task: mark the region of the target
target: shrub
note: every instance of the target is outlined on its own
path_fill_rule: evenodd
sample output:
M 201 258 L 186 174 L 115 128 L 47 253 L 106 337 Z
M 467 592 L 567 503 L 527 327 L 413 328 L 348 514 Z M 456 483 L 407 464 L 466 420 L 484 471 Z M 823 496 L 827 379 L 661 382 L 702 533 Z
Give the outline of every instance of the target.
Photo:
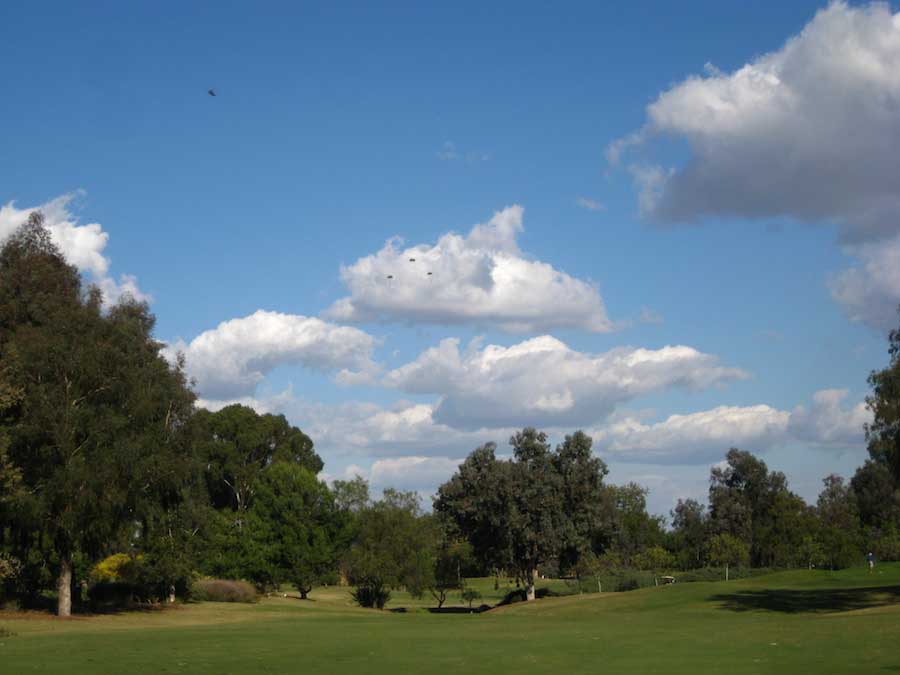
M 510 591 L 504 596 L 498 604 L 498 606 L 503 606 L 526 601 L 526 593 L 524 589 L 518 588 Z
M 12 637 L 16 635 L 16 633 L 3 627 L 0 627 L 0 639 L 5 638 Z
M 191 595 L 193 599 L 211 602 L 236 602 L 251 603 L 256 602 L 258 598 L 256 590 L 253 585 L 244 581 L 220 579 L 204 579 L 195 582 L 191 588 Z
M 97 582 L 129 582 L 134 581 L 137 576 L 142 556 L 133 557 L 125 553 L 117 553 L 109 556 L 95 565 L 91 570 L 90 575 L 91 580 Z
M 640 583 L 638 579 L 633 577 L 623 578 L 619 583 L 616 589 L 617 592 L 625 592 L 629 591 L 636 590 L 640 587 Z
M 391 595 L 390 591 L 381 584 L 368 585 L 360 586 L 351 594 L 354 600 L 362 607 L 382 609 L 390 599 Z
M 88 600 L 92 611 L 107 611 L 126 608 L 142 597 L 141 586 L 133 583 L 117 581 L 104 581 L 93 584 L 88 591 Z

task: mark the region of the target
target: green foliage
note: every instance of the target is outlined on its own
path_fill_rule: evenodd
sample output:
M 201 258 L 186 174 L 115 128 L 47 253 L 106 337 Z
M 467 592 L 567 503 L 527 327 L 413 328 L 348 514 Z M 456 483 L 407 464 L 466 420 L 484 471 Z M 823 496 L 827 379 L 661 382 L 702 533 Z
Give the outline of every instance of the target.
M 866 399 L 867 404 L 873 415 L 873 421 L 865 426 L 869 454 L 874 461 L 887 467 L 893 476 L 896 484 L 900 483 L 900 327 L 889 332 L 889 364 L 881 371 L 872 371 L 868 379 L 872 392 Z
M 367 603 L 373 600 L 380 601 L 387 589 L 405 587 L 413 597 L 420 597 L 428 589 L 434 586 L 434 549 L 436 541 L 433 525 L 429 519 L 422 516 L 416 494 L 385 489 L 384 498 L 359 513 L 356 537 L 347 555 L 346 563 L 350 583 L 357 587 L 356 598 Z M 377 602 L 373 605 L 360 603 L 364 606 L 378 606 Z
M 463 570 L 470 565 L 472 558 L 471 546 L 466 541 L 452 538 L 447 534 L 445 528 L 441 528 L 440 541 L 434 554 L 434 572 L 429 590 L 438 603 L 438 608 L 442 607 L 450 591 L 463 588 L 464 583 Z
M 509 439 L 515 455 L 511 461 L 496 460 L 494 444 L 488 444 L 474 451 L 465 461 L 454 476 L 440 488 L 435 510 L 454 524 L 472 545 L 474 552 L 484 568 L 509 569 L 532 596 L 534 573 L 543 564 L 562 555 L 570 566 L 590 548 L 590 535 L 598 516 L 605 465 L 590 455 L 590 438 L 581 433 L 568 436 L 555 452 L 551 451 L 546 435 L 531 428 L 526 428 Z
M 184 426 L 192 412 L 193 398 L 180 367 L 172 368 L 160 353 L 161 345 L 152 338 L 154 319 L 145 305 L 126 297 L 107 311 L 102 311 L 100 293 L 95 287 L 83 294 L 77 270 L 69 266 L 52 243 L 39 215 L 33 217 L 0 249 L 0 346 L 4 382 L 21 396 L 14 419 L 6 424 L 7 457 L 21 472 L 21 490 L 11 511 L 11 538 L 25 560 L 35 553 L 43 558 L 42 566 L 57 566 L 64 581 L 76 555 L 97 559 L 150 509 L 150 503 L 178 479 Z M 61 594 L 59 612 L 67 614 L 70 608 Z M 29 535 L 40 530 L 39 542 Z
M 191 586 L 190 593 L 193 600 L 212 602 L 247 603 L 257 602 L 258 598 L 257 592 L 253 585 L 244 581 L 221 579 L 202 579 L 197 581 Z
M 737 566 L 748 565 L 750 558 L 750 551 L 746 543 L 729 533 L 723 532 L 710 538 L 707 549 L 707 555 L 711 563 L 716 566 Z
M 675 557 L 668 551 L 660 546 L 654 546 L 646 549 L 634 557 L 635 566 L 639 569 L 653 571 L 659 571 L 668 570 L 674 567 L 675 563 Z
M 470 588 L 464 588 L 461 593 L 461 597 L 467 604 L 471 610 L 473 602 L 482 598 L 482 594 L 478 590 Z
M 649 515 L 646 505 L 647 489 L 635 483 L 629 483 L 621 486 L 613 485 L 604 486 L 602 493 L 602 514 L 594 535 L 594 550 L 606 552 L 614 552 L 619 560 L 618 565 L 632 566 L 634 556 L 647 547 L 661 545 L 664 539 L 663 518 Z
M 672 532 L 671 539 L 677 564 L 683 570 L 692 569 L 702 567 L 705 562 L 705 547 L 709 525 L 705 507 L 697 501 L 692 499 L 683 500 L 679 499 L 675 508 L 671 511 L 672 521 Z
M 321 583 L 336 567 L 346 521 L 335 505 L 334 497 L 325 484 L 317 480 L 314 474 L 299 464 L 278 461 L 266 468 L 259 477 L 254 487 L 254 501 L 246 520 L 246 544 L 245 575 L 260 586 L 276 586 L 285 582 L 291 582 L 305 599 L 315 584 Z
M 825 486 L 818 499 L 817 510 L 819 521 L 819 538 L 827 565 L 832 569 L 847 567 L 859 562 L 863 554 L 858 510 L 854 493 L 841 477 L 831 474 L 823 480 Z
M 206 480 L 212 504 L 216 509 L 230 509 L 238 513 L 238 521 L 251 507 L 258 478 L 265 468 L 276 462 L 293 463 L 306 468 L 314 474 L 322 470 L 322 461 L 313 449 L 313 442 L 303 432 L 289 424 L 283 415 L 259 414 L 249 407 L 235 404 L 214 412 L 198 410 L 192 421 L 192 433 L 199 453 L 206 468 Z
M 381 583 L 376 580 L 371 580 L 361 584 L 351 592 L 351 596 L 356 603 L 362 607 L 382 610 L 389 601 L 391 597 L 391 592 Z

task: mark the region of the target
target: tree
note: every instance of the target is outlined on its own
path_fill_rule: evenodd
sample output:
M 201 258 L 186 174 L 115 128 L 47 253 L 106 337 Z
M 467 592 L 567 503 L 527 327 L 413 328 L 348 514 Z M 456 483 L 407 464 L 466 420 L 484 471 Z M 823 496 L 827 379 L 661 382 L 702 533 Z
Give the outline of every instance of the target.
M 660 546 L 653 546 L 646 549 L 637 555 L 634 560 L 635 564 L 639 569 L 651 571 L 656 581 L 657 572 L 672 568 L 675 563 L 675 557 L 668 551 Z
M 873 392 L 866 398 L 867 407 L 872 411 L 873 417 L 872 422 L 865 427 L 868 450 L 872 460 L 887 467 L 893 476 L 895 483 L 900 484 L 900 328 L 889 331 L 889 365 L 882 370 L 870 372 L 868 380 Z
M 870 459 L 857 469 L 850 483 L 852 489 L 855 495 L 861 522 L 864 527 L 871 528 L 876 533 L 897 528 L 900 524 L 900 490 L 888 466 L 883 463 Z
M 824 488 L 819 496 L 817 504 L 817 513 L 819 520 L 820 541 L 828 564 L 831 570 L 849 566 L 861 557 L 861 542 L 858 510 L 854 493 L 841 477 L 833 474 L 823 479 Z
M 154 319 L 146 306 L 127 297 L 105 312 L 100 291 L 94 287 L 83 293 L 79 273 L 67 263 L 53 243 L 37 212 L 0 249 L 0 350 L 6 383 L 21 394 L 20 415 L 6 428 L 9 440 L 8 459 L 21 470 L 23 495 L 16 499 L 16 520 L 12 524 L 14 544 L 24 551 L 23 561 L 38 557 L 57 569 L 58 613 L 64 617 L 71 612 L 72 571 L 75 556 L 96 559 L 143 515 L 149 495 L 176 470 L 170 460 L 184 450 L 179 439 L 192 412 L 193 398 L 180 367 L 173 367 L 160 355 L 161 345 L 152 338 Z
M 413 597 L 421 597 L 425 590 L 433 585 L 432 576 L 434 570 L 433 551 L 435 543 L 433 528 L 428 519 L 422 516 L 417 496 L 413 493 L 400 492 L 386 489 L 383 498 L 360 513 L 356 537 L 348 553 L 347 567 L 350 582 L 356 586 L 354 597 L 360 605 L 382 609 L 389 599 L 391 589 L 405 587 Z
M 604 486 L 602 497 L 602 517 L 594 538 L 595 550 L 617 553 L 623 565 L 628 566 L 634 564 L 634 557 L 646 548 L 662 544 L 664 535 L 662 518 L 648 514 L 646 502 L 647 489 L 633 482 L 622 486 L 612 485 Z
M 440 487 L 434 510 L 452 521 L 469 540 L 477 557 L 485 567 L 512 571 L 517 581 L 525 588 L 527 600 L 535 598 L 534 581 L 539 565 L 558 555 L 566 544 L 571 545 L 575 529 L 568 524 L 565 499 L 565 480 L 559 469 L 564 465 L 574 469 L 574 449 L 568 459 L 551 451 L 546 435 L 532 428 L 526 428 L 509 439 L 515 455 L 511 461 L 496 460 L 494 443 L 480 447 L 468 457 L 451 480 Z
M 710 515 L 710 526 L 713 533 L 727 533 L 743 541 L 749 546 L 751 564 L 755 566 L 774 565 L 776 554 L 773 546 L 778 542 L 767 534 L 772 528 L 774 506 L 778 495 L 787 492 L 787 480 L 782 472 L 769 472 L 765 463 L 748 452 L 733 448 L 727 453 L 725 467 L 714 467 L 711 472 L 709 493 Z
M 353 479 L 347 480 L 334 480 L 332 484 L 332 488 L 337 508 L 344 512 L 352 514 L 358 514 L 370 505 L 369 487 L 367 481 L 357 474 Z
M 288 581 L 295 586 L 304 600 L 315 585 L 320 583 L 335 571 L 344 519 L 337 508 L 332 494 L 325 484 L 317 480 L 313 473 L 299 464 L 280 461 L 268 466 L 258 478 L 254 491 L 255 497 L 247 519 L 247 577 L 259 584 L 275 586 Z
M 746 565 L 750 558 L 749 548 L 745 542 L 727 532 L 714 535 L 709 541 L 708 548 L 708 556 L 712 565 L 725 567 L 725 579 L 729 580 L 729 566 L 735 566 Z
M 602 514 L 604 485 L 603 481 L 608 472 L 606 464 L 600 459 L 592 455 L 592 438 L 581 431 L 577 431 L 571 435 L 567 435 L 552 458 L 553 466 L 561 478 L 562 490 L 562 509 L 564 514 L 561 550 L 559 554 L 561 568 L 578 571 L 580 558 L 591 553 L 592 539 Z
M 212 504 L 218 509 L 229 509 L 236 514 L 235 521 L 238 526 L 251 506 L 257 479 L 265 468 L 276 461 L 293 462 L 317 474 L 323 467 L 321 459 L 315 452 L 312 440 L 297 428 L 290 425 L 283 415 L 260 414 L 246 406 L 235 404 L 214 412 L 199 409 L 193 421 L 195 438 L 207 467 L 207 482 Z
M 429 590 L 441 609 L 450 592 L 464 588 L 464 580 L 462 570 L 469 565 L 472 556 L 471 547 L 467 541 L 454 537 L 445 527 L 441 528 L 440 542 L 434 554 L 434 572 Z
M 708 527 L 707 517 L 704 505 L 693 499 L 679 499 L 675 507 L 671 512 L 672 520 L 672 541 L 677 561 L 681 569 L 689 569 L 701 567 L 704 562 L 704 557 Z

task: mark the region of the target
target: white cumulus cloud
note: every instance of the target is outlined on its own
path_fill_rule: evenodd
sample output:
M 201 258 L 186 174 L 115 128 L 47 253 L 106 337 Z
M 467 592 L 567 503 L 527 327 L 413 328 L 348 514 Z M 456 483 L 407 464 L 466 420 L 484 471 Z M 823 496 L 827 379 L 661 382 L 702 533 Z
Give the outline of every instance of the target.
M 686 346 L 667 346 L 657 350 L 623 347 L 599 354 L 584 353 L 572 349 L 558 339 L 545 335 L 507 347 L 495 345 L 482 346 L 475 340 L 462 352 L 458 339 L 450 338 L 420 354 L 417 359 L 386 374 L 383 383 L 413 394 L 437 394 L 441 397 L 434 411 L 434 421 L 459 429 L 476 429 L 486 427 L 547 426 L 589 424 L 604 419 L 619 404 L 641 395 L 679 386 L 697 389 L 748 376 L 742 369 L 721 366 L 716 357 Z
M 676 168 L 649 165 L 632 168 L 641 191 L 641 209 L 651 219 L 664 222 L 696 221 L 711 216 L 762 218 L 785 216 L 808 222 L 836 222 L 840 227 L 843 242 L 871 241 L 900 231 L 900 46 L 900 14 L 892 14 L 887 2 L 856 7 L 834 1 L 778 50 L 759 57 L 729 74 L 708 66 L 705 74 L 692 76 L 661 94 L 648 108 L 644 128 L 612 144 L 606 153 L 611 162 L 624 161 L 629 149 L 662 134 L 686 140 L 692 155 L 686 165 Z
M 0 207 L 0 244 L 15 232 L 28 218 L 33 211 L 40 210 L 45 218 L 45 225 L 49 231 L 53 242 L 57 245 L 68 261 L 99 287 L 107 304 L 115 303 L 123 294 L 128 293 L 137 300 L 150 301 L 151 296 L 141 291 L 134 276 L 122 274 L 117 281 L 109 275 L 110 260 L 103 254 L 109 240 L 109 235 L 99 223 L 79 224 L 78 218 L 70 212 L 69 206 L 79 193 L 68 193 L 38 206 L 20 209 L 10 202 Z
M 661 422 L 646 424 L 635 418 L 629 417 L 615 422 L 593 434 L 600 452 L 614 460 L 647 463 L 704 463 L 719 457 L 731 447 L 739 447 L 762 452 L 783 441 L 790 417 L 788 412 L 776 410 L 766 404 L 746 407 L 720 406 L 710 410 L 681 415 L 672 415 Z
M 598 332 L 614 330 L 596 286 L 555 269 L 549 264 L 528 258 L 519 249 L 516 238 L 523 228 L 523 207 L 515 205 L 496 212 L 488 222 L 477 225 L 465 236 L 453 233 L 444 234 L 435 245 L 406 246 L 398 239 L 389 240 L 381 250 L 341 269 L 341 277 L 351 294 L 335 302 L 325 313 L 327 319 L 352 322 L 383 320 L 427 322 L 450 324 L 469 323 L 495 326 L 510 332 L 529 332 L 568 327 Z
M 776 447 L 793 444 L 838 451 L 860 449 L 864 443 L 864 424 L 871 421 L 871 414 L 862 401 L 848 408 L 842 405 L 848 394 L 844 389 L 828 389 L 815 392 L 811 406 L 797 406 L 791 411 L 779 410 L 764 404 L 743 407 L 720 406 L 710 410 L 672 415 L 661 421 L 648 424 L 634 416 L 626 416 L 592 432 L 598 452 L 614 461 L 632 463 L 671 464 L 700 464 L 714 461 L 732 446 L 763 453 Z
M 320 371 L 338 371 L 338 378 L 358 383 L 362 373 L 374 373 L 378 368 L 370 357 L 376 341 L 372 336 L 356 328 L 332 324 L 317 318 L 260 310 L 251 315 L 223 322 L 214 329 L 203 332 L 189 343 L 179 341 L 166 347 L 166 354 L 172 360 L 179 351 L 185 355 L 187 372 L 196 381 L 199 394 L 205 399 L 222 402 L 252 396 L 267 374 L 280 365 L 297 364 Z

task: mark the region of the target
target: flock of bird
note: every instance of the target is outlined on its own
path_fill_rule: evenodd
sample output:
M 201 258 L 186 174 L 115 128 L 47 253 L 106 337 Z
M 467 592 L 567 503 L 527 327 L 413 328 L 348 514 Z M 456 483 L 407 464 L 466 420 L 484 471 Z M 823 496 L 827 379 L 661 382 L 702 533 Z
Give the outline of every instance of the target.
M 214 88 L 210 88 L 207 92 L 210 97 L 215 97 L 217 96 L 216 92 Z M 389 281 L 394 279 L 394 274 L 387 274 L 386 277 Z M 416 258 L 410 256 L 409 261 L 411 263 L 416 263 Z M 429 277 L 433 276 L 432 271 L 429 271 L 425 274 Z
M 394 279 L 394 275 L 392 274 L 387 274 L 386 277 L 389 281 Z M 416 258 L 412 257 L 408 259 L 410 263 L 414 263 L 416 262 Z M 427 271 L 426 276 L 430 277 L 434 275 L 432 271 Z

